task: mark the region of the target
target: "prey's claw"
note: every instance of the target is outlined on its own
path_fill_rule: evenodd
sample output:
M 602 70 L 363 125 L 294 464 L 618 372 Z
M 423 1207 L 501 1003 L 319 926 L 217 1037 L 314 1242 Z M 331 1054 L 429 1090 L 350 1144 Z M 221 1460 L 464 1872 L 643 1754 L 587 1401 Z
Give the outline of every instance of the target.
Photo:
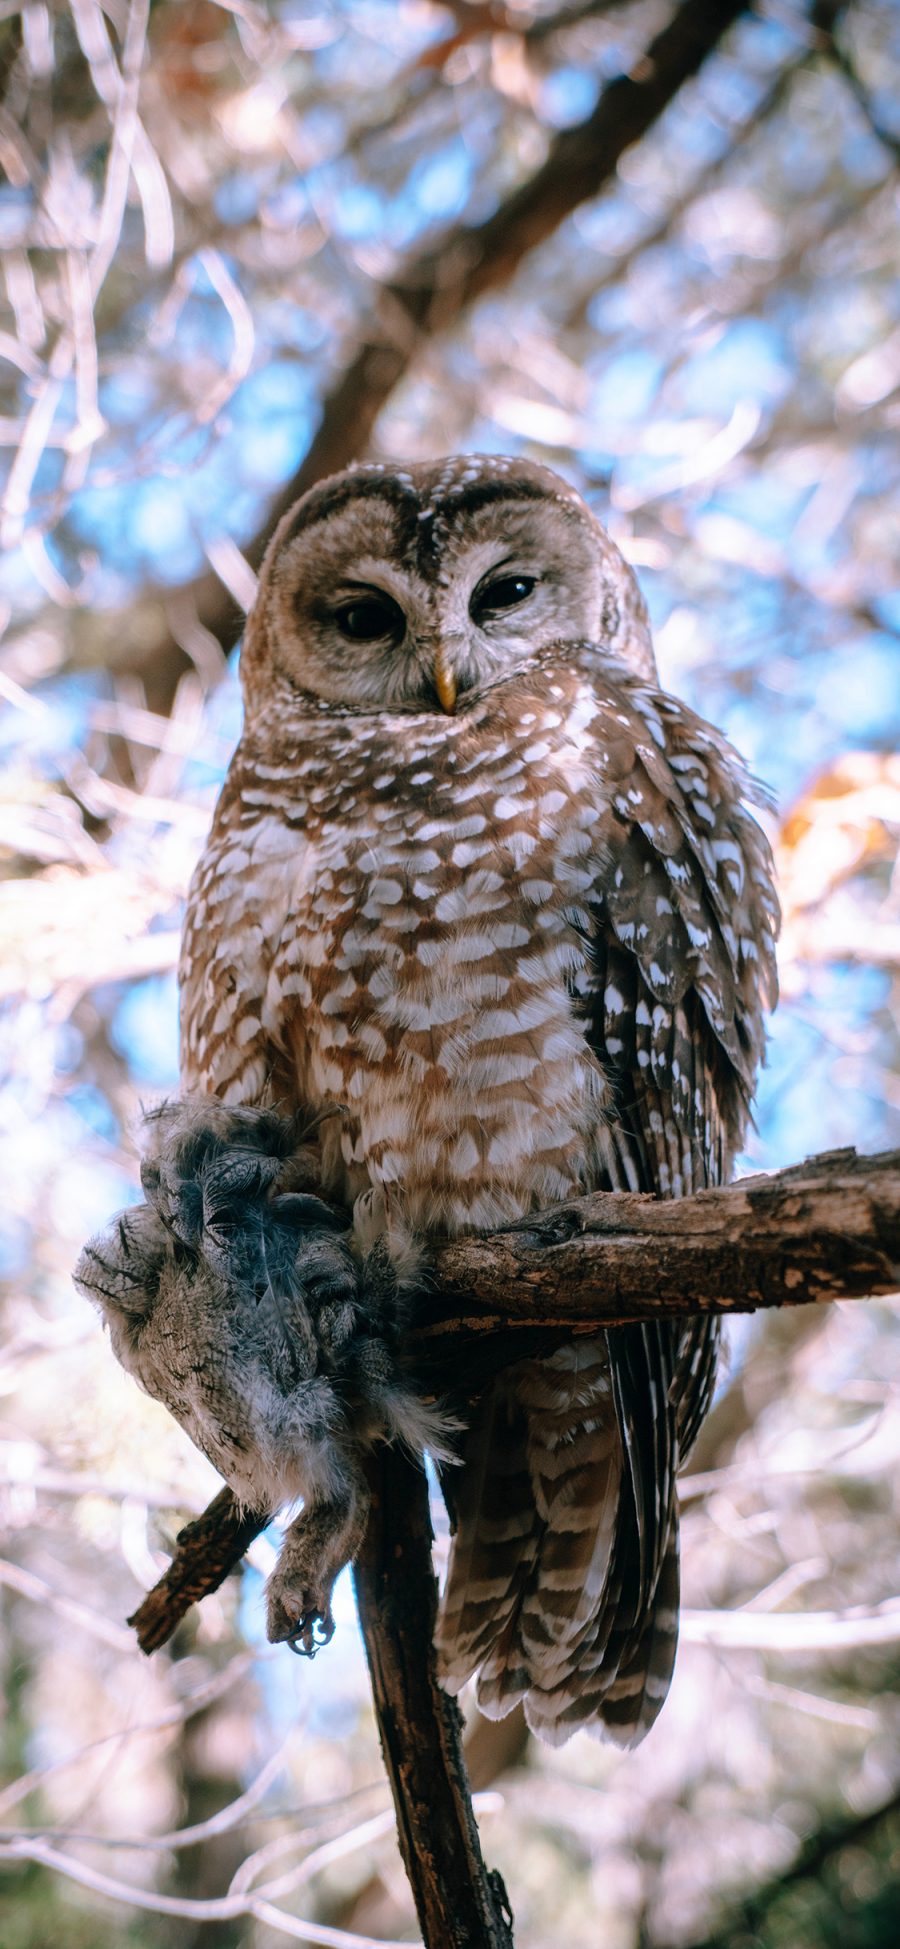
M 296 1655 L 313 1659 L 318 1651 L 329 1643 L 335 1632 L 335 1623 L 330 1610 L 323 1615 L 316 1611 L 308 1613 L 301 1619 L 297 1628 L 285 1641 L 291 1651 Z

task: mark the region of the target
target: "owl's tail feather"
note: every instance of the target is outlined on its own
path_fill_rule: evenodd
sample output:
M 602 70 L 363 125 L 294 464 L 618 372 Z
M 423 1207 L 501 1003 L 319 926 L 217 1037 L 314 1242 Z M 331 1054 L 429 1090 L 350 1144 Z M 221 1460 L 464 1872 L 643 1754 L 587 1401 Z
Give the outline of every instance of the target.
M 582 1725 L 627 1746 L 642 1737 L 656 1717 L 668 1689 L 677 1637 L 678 1545 L 674 1516 L 666 1521 L 649 1567 L 637 1504 L 631 1453 L 635 1430 L 623 1415 L 621 1375 L 605 1334 L 571 1343 L 551 1358 L 513 1368 L 483 1403 L 466 1452 L 457 1530 L 438 1630 L 443 1681 L 454 1692 L 478 1670 L 476 1697 L 483 1713 L 502 1718 L 521 1698 L 529 1725 L 546 1741 L 559 1745 Z
M 458 1691 L 514 1623 L 525 1582 L 534 1561 L 542 1526 L 537 1514 L 528 1467 L 526 1418 L 506 1375 L 482 1399 L 470 1423 L 463 1447 L 464 1468 L 453 1476 L 452 1489 L 456 1533 L 452 1549 L 450 1571 L 438 1621 L 436 1637 L 443 1683 L 450 1692 Z M 502 1712 L 510 1711 L 520 1693 L 514 1692 Z
M 559 1746 L 580 1728 L 624 1747 L 636 1746 L 653 1725 L 669 1690 L 677 1645 L 679 1582 L 679 1556 L 677 1522 L 673 1522 L 652 1605 L 642 1625 L 635 1623 L 630 1606 L 611 1601 L 596 1642 L 585 1641 L 569 1673 L 559 1675 L 549 1688 L 535 1683 L 525 1701 L 525 1717 L 531 1729 L 546 1743 Z

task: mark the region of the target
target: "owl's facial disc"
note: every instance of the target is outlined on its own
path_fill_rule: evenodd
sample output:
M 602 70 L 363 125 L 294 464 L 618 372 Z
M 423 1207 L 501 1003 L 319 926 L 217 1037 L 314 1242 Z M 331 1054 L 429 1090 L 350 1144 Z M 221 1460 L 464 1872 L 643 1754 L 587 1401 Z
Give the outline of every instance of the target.
M 248 705 L 268 670 L 298 693 L 351 711 L 460 712 L 485 691 L 567 644 L 590 639 L 615 650 L 625 631 L 619 593 L 633 591 L 632 624 L 641 629 L 640 597 L 617 550 L 578 498 L 546 470 L 487 460 L 397 471 L 362 469 L 325 483 L 285 519 L 263 572 L 254 644 L 247 657 Z

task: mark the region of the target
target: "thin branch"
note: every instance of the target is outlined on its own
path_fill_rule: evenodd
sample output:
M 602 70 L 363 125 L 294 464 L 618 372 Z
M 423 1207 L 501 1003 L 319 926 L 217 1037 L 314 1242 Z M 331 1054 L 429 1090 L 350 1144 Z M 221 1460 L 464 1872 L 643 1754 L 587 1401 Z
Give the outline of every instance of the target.
M 52 1611 L 70 1626 L 75 1626 L 94 1636 L 113 1650 L 127 1652 L 130 1647 L 127 1633 L 100 1613 L 56 1591 L 47 1581 L 22 1567 L 0 1558 L 0 1584 L 35 1603 L 44 1611 Z
M 844 1612 L 758 1612 L 747 1609 L 714 1611 L 682 1610 L 681 1631 L 684 1641 L 726 1648 L 808 1656 L 820 1652 L 847 1652 L 861 1647 L 900 1644 L 900 1598 L 892 1598 L 871 1608 L 855 1607 Z
M 95 1869 L 71 1855 L 39 1839 L 28 1838 L 0 1845 L 0 1859 L 10 1862 L 31 1861 L 54 1870 L 91 1891 L 140 1910 L 206 1923 L 249 1917 L 266 1923 L 269 1927 L 300 1942 L 321 1945 L 321 1949 L 416 1949 L 414 1945 L 359 1935 L 289 1915 L 260 1895 L 219 1897 L 204 1900 L 174 1897 L 138 1886 Z
M 155 1736 L 171 1727 L 181 1727 L 218 1700 L 232 1693 L 236 1684 L 257 1661 L 260 1652 L 246 1650 L 235 1655 L 223 1668 L 186 1696 L 150 1720 L 124 1725 L 96 1740 L 82 1744 L 69 1754 L 28 1771 L 0 1791 L 0 1817 L 34 1793 L 40 1793 L 49 1781 L 76 1768 L 83 1769 L 91 1759 L 127 1741 Z

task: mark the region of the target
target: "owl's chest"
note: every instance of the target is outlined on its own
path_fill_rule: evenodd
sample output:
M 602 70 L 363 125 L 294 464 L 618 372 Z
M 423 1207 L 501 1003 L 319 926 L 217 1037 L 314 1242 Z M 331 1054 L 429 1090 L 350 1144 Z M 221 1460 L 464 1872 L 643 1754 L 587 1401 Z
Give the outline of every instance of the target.
M 597 1118 L 605 1082 L 585 1039 L 579 1006 L 590 987 L 590 908 L 597 872 L 595 825 L 575 780 L 510 759 L 507 751 L 503 777 L 421 763 L 399 779 L 375 770 L 317 826 L 291 916 L 289 938 L 273 969 L 270 1007 L 284 1019 L 285 996 L 296 997 L 292 1049 L 302 1096 L 314 1106 L 341 1103 L 346 1116 L 324 1134 L 334 1187 L 350 1196 L 367 1184 L 401 1184 L 416 1221 L 456 1228 L 512 1215 L 530 1204 L 569 1194 L 582 1183 L 587 1137 Z

